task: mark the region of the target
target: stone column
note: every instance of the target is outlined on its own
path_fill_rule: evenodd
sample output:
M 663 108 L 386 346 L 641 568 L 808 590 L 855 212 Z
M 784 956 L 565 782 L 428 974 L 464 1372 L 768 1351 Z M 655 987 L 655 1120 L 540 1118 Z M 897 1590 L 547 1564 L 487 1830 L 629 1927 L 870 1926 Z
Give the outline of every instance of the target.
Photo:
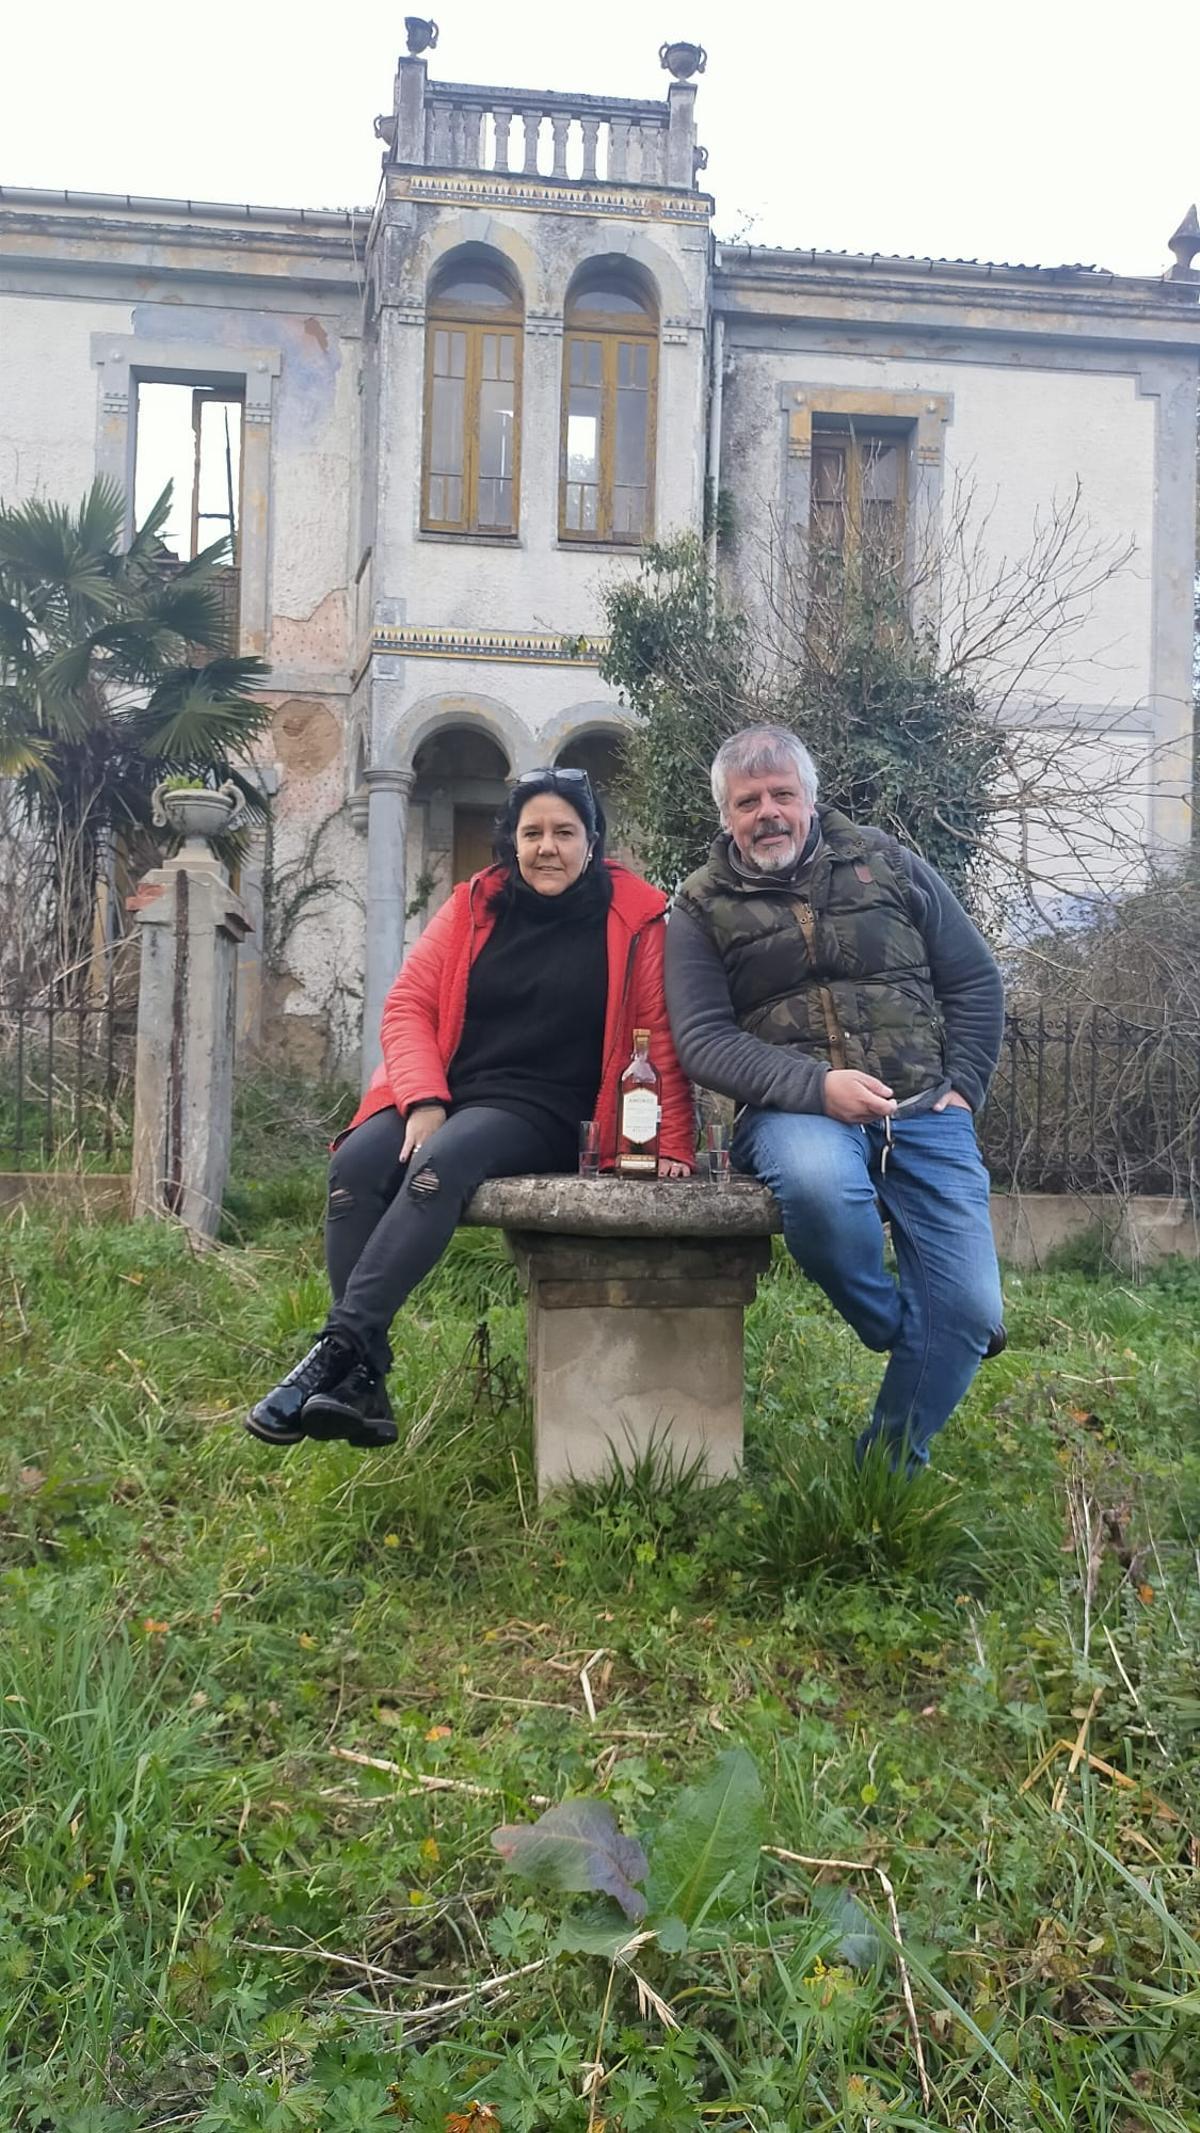
M 401 57 L 398 62 L 394 98 L 394 123 L 393 158 L 396 163 L 422 165 L 425 161 L 425 109 L 427 66 L 423 58 Z
M 252 925 L 249 914 L 216 860 L 199 860 L 191 852 L 147 874 L 128 903 L 142 931 L 131 1192 L 132 1213 L 175 1217 L 201 1237 L 217 1233 L 229 1163 L 236 1022 L 236 972 L 238 949 Z
M 406 894 L 406 853 L 408 806 L 414 780 L 414 772 L 379 766 L 366 769 L 363 777 L 369 793 L 366 932 L 362 1050 L 362 1080 L 364 1088 L 381 1057 L 379 1034 L 383 1003 L 403 958 Z
M 693 155 L 695 144 L 695 116 L 696 87 L 693 83 L 673 81 L 668 91 L 669 120 L 667 133 L 665 182 L 670 187 L 692 191 L 695 185 L 695 169 Z

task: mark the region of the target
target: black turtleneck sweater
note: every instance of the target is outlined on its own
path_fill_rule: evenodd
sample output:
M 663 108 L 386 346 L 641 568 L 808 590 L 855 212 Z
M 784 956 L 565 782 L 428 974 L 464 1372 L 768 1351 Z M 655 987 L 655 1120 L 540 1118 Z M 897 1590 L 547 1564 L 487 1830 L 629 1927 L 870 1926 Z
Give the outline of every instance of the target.
M 600 1082 L 607 989 L 607 880 L 590 869 L 559 896 L 543 896 L 518 879 L 470 973 L 463 1033 L 447 1071 L 453 1110 L 486 1105 L 524 1118 L 544 1129 L 555 1165 L 568 1170 L 575 1166 L 579 1122 L 592 1117 Z

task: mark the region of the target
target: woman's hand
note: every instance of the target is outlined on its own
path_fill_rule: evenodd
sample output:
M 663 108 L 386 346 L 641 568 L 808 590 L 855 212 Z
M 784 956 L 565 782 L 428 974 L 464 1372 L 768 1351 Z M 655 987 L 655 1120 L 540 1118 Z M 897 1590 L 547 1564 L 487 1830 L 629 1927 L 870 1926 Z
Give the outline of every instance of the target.
M 398 1159 L 400 1163 L 406 1162 L 445 1122 L 447 1114 L 444 1106 L 433 1103 L 416 1107 L 408 1114 L 403 1145 Z
M 692 1165 L 683 1162 L 663 1159 L 659 1163 L 659 1178 L 680 1179 L 688 1177 L 692 1174 Z

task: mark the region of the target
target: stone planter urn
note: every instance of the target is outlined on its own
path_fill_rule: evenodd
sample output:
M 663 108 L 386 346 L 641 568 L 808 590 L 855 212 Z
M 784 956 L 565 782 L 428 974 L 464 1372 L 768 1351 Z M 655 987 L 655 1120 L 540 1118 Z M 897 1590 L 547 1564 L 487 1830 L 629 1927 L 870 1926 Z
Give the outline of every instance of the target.
M 405 17 L 404 20 L 409 56 L 418 56 L 425 52 L 436 48 L 439 34 L 438 24 L 432 20 L 414 17 Z
M 687 42 L 663 43 L 659 54 L 661 66 L 679 81 L 685 81 L 695 74 L 703 74 L 706 68 L 707 54 L 702 46 Z
M 157 825 L 170 827 L 183 841 L 178 857 L 184 864 L 212 866 L 211 841 L 230 829 L 243 800 L 238 788 L 229 781 L 214 789 L 173 787 L 167 779 L 157 787 L 153 795 L 153 819 Z

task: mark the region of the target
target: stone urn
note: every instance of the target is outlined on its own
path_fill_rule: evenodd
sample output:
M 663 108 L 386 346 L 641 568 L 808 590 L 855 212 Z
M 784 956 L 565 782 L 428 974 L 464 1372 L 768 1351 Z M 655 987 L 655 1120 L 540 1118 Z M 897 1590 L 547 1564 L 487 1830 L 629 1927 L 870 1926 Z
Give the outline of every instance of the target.
M 169 827 L 183 841 L 178 857 L 186 864 L 212 866 L 211 842 L 231 828 L 242 803 L 242 796 L 237 787 L 228 781 L 216 789 L 172 786 L 168 778 L 157 787 L 153 795 L 153 819 L 156 825 Z
M 659 54 L 661 66 L 680 82 L 685 81 L 695 74 L 704 74 L 706 67 L 707 55 L 703 46 L 687 42 L 663 43 Z
M 409 55 L 415 57 L 437 47 L 439 31 L 437 21 L 415 17 L 404 17 L 404 24 Z

